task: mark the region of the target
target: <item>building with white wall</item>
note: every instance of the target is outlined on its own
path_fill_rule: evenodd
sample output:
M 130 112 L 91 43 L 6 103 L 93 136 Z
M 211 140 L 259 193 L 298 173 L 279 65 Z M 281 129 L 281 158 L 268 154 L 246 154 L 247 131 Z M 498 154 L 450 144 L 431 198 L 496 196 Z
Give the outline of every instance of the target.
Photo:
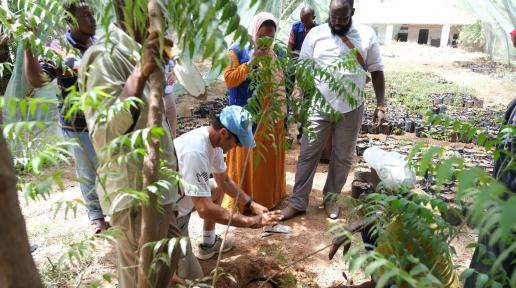
M 452 44 L 454 38 L 459 36 L 461 26 L 472 24 L 477 20 L 467 13 L 460 5 L 459 0 L 355 0 L 355 5 L 356 11 L 353 19 L 358 22 L 370 25 L 376 30 L 380 42 L 387 45 L 393 41 L 412 42 L 440 47 L 444 47 Z

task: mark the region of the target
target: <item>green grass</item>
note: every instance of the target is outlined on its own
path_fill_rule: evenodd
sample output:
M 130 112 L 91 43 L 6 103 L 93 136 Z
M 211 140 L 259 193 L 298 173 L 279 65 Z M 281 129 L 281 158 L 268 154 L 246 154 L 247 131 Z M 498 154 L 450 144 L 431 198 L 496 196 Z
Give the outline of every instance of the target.
M 98 264 L 98 255 L 93 255 L 92 250 L 87 239 L 91 239 L 86 213 L 84 209 L 78 211 L 77 217 L 73 217 L 73 213 L 65 217 L 64 209 L 61 209 L 54 218 L 54 208 L 53 203 L 63 200 L 64 196 L 57 193 L 51 195 L 48 200 L 24 202 L 24 213 L 27 220 L 27 231 L 31 244 L 37 244 L 38 248 L 33 254 L 35 260 L 43 283 L 45 287 L 75 287 L 82 281 L 81 287 L 89 287 L 88 283 L 94 280 L 97 275 L 91 271 L 90 266 L 98 266 L 100 270 L 106 270 L 105 266 Z M 67 253 L 71 251 L 75 247 L 73 263 L 68 260 Z M 66 193 L 72 193 L 70 190 Z M 21 195 L 21 201 L 24 201 Z M 80 258 L 79 262 L 76 257 Z M 84 245 L 77 245 L 79 243 Z
M 399 104 L 406 107 L 415 112 L 421 112 L 429 107 L 433 106 L 430 100 L 430 95 L 435 94 L 451 94 L 455 97 L 454 102 L 462 101 L 460 96 L 467 95 L 476 95 L 475 91 L 453 83 L 448 83 L 436 75 L 431 73 L 422 73 L 417 71 L 403 70 L 399 71 L 395 70 L 389 70 L 385 72 L 386 84 L 386 97 L 388 102 L 392 104 Z M 371 85 L 368 85 L 368 95 L 374 95 Z
M 85 255 L 81 262 L 72 265 L 63 263 L 61 263 L 57 260 L 52 260 L 48 258 L 48 262 L 41 267 L 40 268 L 40 276 L 42 280 L 45 287 L 74 287 L 80 282 L 84 283 L 81 279 L 81 273 L 87 269 L 93 262 L 93 257 L 90 255 Z
M 283 274 L 277 278 L 279 279 L 278 280 L 280 287 L 285 288 L 287 288 L 296 287 L 297 283 L 296 276 L 291 272 L 287 272 L 289 273 Z
M 40 267 L 40 277 L 45 287 L 75 287 L 77 275 L 69 269 L 64 269 L 56 264 L 49 262 L 46 266 L 45 264 L 42 270 Z
M 453 93 L 474 95 L 476 91 L 464 87 L 454 83 L 448 83 L 438 76 L 431 73 L 425 73 L 409 70 L 395 70 L 389 71 L 389 70 L 385 72 L 386 83 L 388 88 L 392 88 L 397 91 L 415 97 L 423 97 L 435 93 Z

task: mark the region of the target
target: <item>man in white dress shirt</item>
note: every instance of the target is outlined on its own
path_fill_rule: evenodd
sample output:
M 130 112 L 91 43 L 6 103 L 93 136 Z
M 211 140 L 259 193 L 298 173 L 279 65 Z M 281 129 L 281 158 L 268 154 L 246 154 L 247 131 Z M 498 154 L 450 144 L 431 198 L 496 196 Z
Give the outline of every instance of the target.
M 378 41 L 372 28 L 362 25 L 357 25 L 352 22 L 352 17 L 354 13 L 353 0 L 331 0 L 329 22 L 313 28 L 306 38 L 301 49 L 300 58 L 312 59 L 320 66 L 327 67 L 336 63 L 340 59 L 344 59 L 350 49 L 356 48 L 361 52 L 356 55 L 357 69 L 352 71 L 344 70 L 339 72 L 354 83 L 359 91 L 353 89 L 345 81 L 346 90 L 357 101 L 349 101 L 348 97 L 338 95 L 329 88 L 329 84 L 321 81 L 317 83 L 317 87 L 333 110 L 340 114 L 337 120 L 313 105 L 308 120 L 309 124 L 317 136 L 309 138 L 306 132 L 301 141 L 301 150 L 298 158 L 295 183 L 289 206 L 282 210 L 283 220 L 289 219 L 306 211 L 314 177 L 318 163 L 325 141 L 331 132 L 332 138 L 332 151 L 327 178 L 323 191 L 325 211 L 328 217 L 334 219 L 339 217 L 339 208 L 335 201 L 335 197 L 328 197 L 334 194 L 340 194 L 352 166 L 357 137 L 361 126 L 364 109 L 363 91 L 368 77 L 366 73 L 370 72 L 377 102 L 377 107 L 374 113 L 374 125 L 379 126 L 385 117 L 384 99 L 385 87 L 383 68 Z

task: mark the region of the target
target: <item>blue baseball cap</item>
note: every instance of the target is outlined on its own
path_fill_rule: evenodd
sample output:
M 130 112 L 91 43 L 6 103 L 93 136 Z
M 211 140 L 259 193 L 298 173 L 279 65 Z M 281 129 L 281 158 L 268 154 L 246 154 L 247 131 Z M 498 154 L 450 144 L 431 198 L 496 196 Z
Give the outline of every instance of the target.
M 237 136 L 239 141 L 244 147 L 249 148 L 254 148 L 256 145 L 253 135 L 252 130 L 252 118 L 250 113 L 246 110 L 239 106 L 233 105 L 224 108 L 220 113 L 219 118 L 221 122 L 224 127 Z

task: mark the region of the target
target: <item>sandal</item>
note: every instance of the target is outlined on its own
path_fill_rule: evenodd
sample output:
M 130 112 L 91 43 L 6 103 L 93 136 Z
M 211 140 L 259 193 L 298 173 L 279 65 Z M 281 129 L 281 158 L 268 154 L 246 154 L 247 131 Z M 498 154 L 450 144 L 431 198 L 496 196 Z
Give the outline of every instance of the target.
M 105 231 L 111 227 L 109 223 L 110 222 L 105 221 L 105 219 L 104 218 L 101 218 L 93 220 L 90 223 L 92 227 L 92 232 L 93 230 L 94 235 L 97 235 L 104 231 Z

